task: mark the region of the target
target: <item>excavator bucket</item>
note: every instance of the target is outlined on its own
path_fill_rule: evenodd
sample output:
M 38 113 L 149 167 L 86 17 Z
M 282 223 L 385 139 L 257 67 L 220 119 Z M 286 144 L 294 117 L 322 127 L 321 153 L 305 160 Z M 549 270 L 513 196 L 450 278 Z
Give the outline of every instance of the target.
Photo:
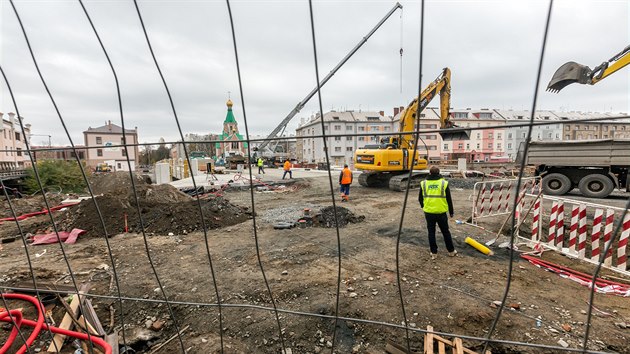
M 443 141 L 469 140 L 471 131 L 469 130 L 460 130 L 461 128 L 457 129 L 452 129 L 453 131 L 449 131 L 450 129 L 445 129 L 439 132 L 441 136 Z
M 575 62 L 567 62 L 560 67 L 554 74 L 547 87 L 547 91 L 557 93 L 569 84 L 576 83 L 585 84 L 589 83 L 589 77 L 591 70 L 588 66 L 582 65 Z

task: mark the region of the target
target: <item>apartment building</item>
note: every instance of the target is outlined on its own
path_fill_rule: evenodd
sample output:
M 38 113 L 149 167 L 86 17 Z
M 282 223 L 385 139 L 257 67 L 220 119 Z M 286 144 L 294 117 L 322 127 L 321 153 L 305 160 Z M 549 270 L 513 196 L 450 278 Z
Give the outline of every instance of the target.
M 353 165 L 354 150 L 367 144 L 378 144 L 382 136 L 374 134 L 386 134 L 397 131 L 397 126 L 391 116 L 385 116 L 384 111 L 377 112 L 347 111 L 339 112 L 334 110 L 324 113 L 324 133 L 333 137 L 327 137 L 327 143 L 331 165 L 340 166 L 344 164 Z M 296 130 L 296 151 L 298 160 L 307 163 L 317 163 L 326 161 L 322 135 L 321 116 L 317 114 L 307 119 L 303 118 Z M 356 136 L 345 136 L 356 134 Z
M 626 118 L 614 119 L 615 117 L 624 116 L 624 114 L 602 113 L 567 112 L 556 112 L 556 114 L 563 122 L 563 133 L 562 131 L 563 140 L 576 140 L 605 139 L 612 138 L 619 139 L 630 138 L 630 120 Z M 579 119 L 598 118 L 601 117 L 608 117 L 612 119 L 593 122 L 570 122 L 573 120 Z
M 505 154 L 510 160 L 514 160 L 522 143 L 526 142 L 529 126 L 520 126 L 530 122 L 531 115 L 531 111 L 525 110 L 504 110 L 494 109 L 495 113 L 505 120 L 505 140 L 503 145 Z M 553 111 L 543 110 L 537 110 L 534 115 L 534 123 L 537 124 L 546 122 L 554 124 L 535 125 L 532 129 L 531 141 L 555 141 L 562 140 L 563 123 L 561 118 L 556 115 Z
M 30 159 L 26 152 L 26 142 L 30 141 L 31 125 L 26 123 L 23 127 L 27 136 L 23 136 L 20 124 L 20 121 L 24 121 L 23 117 L 17 117 L 15 113 L 10 112 L 6 114 L 0 113 L 0 118 L 2 121 L 2 131 L 0 134 L 0 149 L 3 150 L 0 154 L 0 170 L 7 169 L 12 169 L 24 167 L 30 165 Z
M 451 109 L 451 118 L 456 126 L 463 128 L 479 128 L 488 127 L 488 129 L 478 130 L 471 130 L 470 140 L 444 141 L 441 145 L 441 155 L 443 160 L 454 160 L 460 158 L 465 158 L 469 161 L 492 161 L 493 158 L 503 158 L 505 155 L 505 134 L 504 119 L 493 110 L 483 108 L 477 110 L 468 108 L 466 109 Z M 439 109 L 432 109 L 438 113 Z
M 83 133 L 85 146 L 88 147 L 86 157 L 88 166 L 94 168 L 98 165 L 104 163 L 108 165 L 115 171 L 123 170 L 128 170 L 126 151 L 121 145 L 123 145 L 123 131 L 121 127 L 108 121 L 102 126 L 94 128 L 90 127 Z M 125 129 L 126 144 L 138 144 L 138 130 L 136 126 L 134 129 Z M 138 145 L 127 147 L 132 170 L 133 170 L 138 162 Z

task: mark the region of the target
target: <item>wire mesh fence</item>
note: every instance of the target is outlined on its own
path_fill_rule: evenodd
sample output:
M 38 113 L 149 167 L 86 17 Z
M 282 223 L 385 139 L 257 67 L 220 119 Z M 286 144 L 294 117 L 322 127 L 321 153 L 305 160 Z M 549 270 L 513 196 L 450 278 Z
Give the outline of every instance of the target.
M 610 348 L 591 339 L 591 325 L 603 311 L 594 306 L 596 284 L 602 264 L 601 260 L 592 272 L 591 287 L 584 305 L 580 331 L 565 323 L 546 321 L 536 311 L 520 311 L 512 301 L 515 292 L 532 291 L 521 283 L 513 284 L 522 277 L 512 232 L 503 263 L 482 266 L 500 273 L 501 284 L 474 278 L 467 272 L 479 266 L 473 258 L 459 257 L 451 262 L 463 269 L 445 274 L 428 262 L 428 254 L 420 257 L 415 238 L 424 238 L 424 230 L 410 230 L 416 216 L 408 216 L 410 188 L 404 189 L 403 199 L 385 202 L 387 192 L 377 192 L 371 199 L 377 210 L 396 210 L 387 214 L 392 225 L 352 234 L 341 227 L 347 216 L 338 204 L 336 176 L 327 168 L 324 182 L 298 182 L 293 189 L 281 189 L 284 209 L 260 191 L 253 168 L 248 168 L 243 178 L 248 189 L 230 196 L 241 203 L 241 208 L 233 205 L 221 194 L 185 196 L 147 186 L 134 175 L 130 153 L 125 153 L 128 175 L 107 188 L 116 191 L 118 198 L 109 203 L 97 190 L 77 151 L 92 148 L 76 146 L 42 72 L 16 5 L 10 1 L 39 77 L 66 135 L 90 198 L 79 203 L 83 209 L 75 215 L 93 215 L 97 221 L 92 233 L 100 235 L 83 248 L 72 247 L 63 228 L 81 223 L 59 218 L 50 194 L 46 193 L 33 153 L 54 148 L 32 148 L 25 142 L 53 238 L 49 253 L 34 253 L 28 231 L 39 227 L 21 219 L 7 188 L 2 188 L 22 247 L 10 250 L 23 253 L 16 264 L 9 267 L 1 285 L 4 309 L 15 309 L 19 300 L 34 304 L 26 313 L 38 318 L 38 322 L 23 319 L 20 311 L 0 312 L 0 320 L 13 324 L 1 351 L 30 352 L 49 344 L 48 351 L 61 351 L 64 341 L 61 335 L 81 339 L 87 352 L 283 352 L 366 352 L 383 349 L 388 342 L 397 343 L 399 352 L 427 350 L 426 333 L 455 339 L 480 352 L 538 351 L 595 352 L 628 348 Z M 264 219 L 268 213 L 289 214 L 292 210 L 321 205 L 333 205 L 326 227 L 288 234 L 272 233 Z M 135 9 L 154 65 L 165 90 L 180 140 L 166 143 L 181 143 L 195 191 L 201 181 L 192 171 L 190 155 L 170 90 L 152 46 L 151 35 L 144 25 L 141 6 L 134 0 Z M 123 142 L 109 147 L 126 149 L 157 144 L 126 143 L 125 114 L 116 70 L 83 1 L 78 1 L 114 77 Z M 254 141 L 281 141 L 289 138 L 250 139 L 246 100 L 243 91 L 236 32 L 230 2 L 226 0 L 239 85 L 239 95 L 248 146 Z M 519 125 L 528 128 L 527 142 L 531 140 L 532 128 L 556 122 L 533 122 L 553 1 L 549 2 L 529 122 Z M 323 112 L 319 72 L 314 11 L 309 0 L 309 13 L 315 81 L 320 117 Z M 69 319 L 56 324 L 48 316 L 49 296 L 74 295 L 70 303 L 60 302 Z M 534 337 L 530 332 L 510 333 L 514 322 L 538 331 L 561 326 L 564 336 L 553 344 L 547 336 Z M 18 118 L 21 106 L 11 90 L 10 72 L 0 69 Z M 419 83 L 422 77 L 424 4 L 422 0 L 420 18 Z M 321 118 L 321 137 L 326 153 L 328 138 L 358 136 L 362 134 L 327 134 Z M 520 163 L 513 205 L 520 192 L 525 166 L 525 158 Z M 490 126 L 475 128 L 449 128 L 451 132 L 494 129 Z M 152 200 L 156 193 L 170 196 L 164 204 Z M 618 239 L 623 223 L 617 222 L 611 239 Z M 58 329 L 75 321 L 76 331 Z M 612 119 L 608 117 L 577 120 L 587 122 Z M 99 325 L 89 329 L 88 318 L 95 322 L 100 317 Z M 454 331 L 432 331 L 436 324 Z M 176 232 L 158 235 L 169 226 Z M 516 231 L 513 208 L 509 220 Z M 474 316 L 464 310 L 477 305 Z M 418 142 L 419 131 L 408 133 Z M 355 210 L 375 213 L 360 205 Z M 326 166 L 331 166 L 330 153 L 326 154 Z M 368 214 L 367 219 L 380 219 L 380 215 Z M 425 272 L 415 272 L 418 267 L 432 268 Z M 15 297 L 22 292 L 35 297 Z M 222 143 L 213 139 L 195 142 Z M 25 128 L 20 120 L 21 133 L 26 136 Z M 320 183 L 311 190 L 307 183 Z M 247 149 L 248 162 L 254 151 Z M 606 254 L 613 240 L 601 253 Z M 459 282 L 449 281 L 459 275 Z M 496 310 L 487 310 L 490 303 Z

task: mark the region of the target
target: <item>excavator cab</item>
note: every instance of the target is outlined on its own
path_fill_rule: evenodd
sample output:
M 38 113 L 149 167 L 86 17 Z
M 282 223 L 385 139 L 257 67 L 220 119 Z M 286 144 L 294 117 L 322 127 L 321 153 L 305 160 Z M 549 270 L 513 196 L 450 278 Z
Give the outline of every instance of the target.
M 592 71 L 588 66 L 582 65 L 572 61 L 564 64 L 559 68 L 555 72 L 547 87 L 547 91 L 554 93 L 558 92 L 568 85 L 574 83 L 586 84 L 589 83 Z

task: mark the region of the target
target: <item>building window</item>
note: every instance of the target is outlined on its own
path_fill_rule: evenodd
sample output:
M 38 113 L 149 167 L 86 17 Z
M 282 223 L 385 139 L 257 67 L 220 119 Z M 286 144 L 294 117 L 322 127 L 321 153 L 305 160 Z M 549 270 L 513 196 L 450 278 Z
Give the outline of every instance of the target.
M 98 137 L 97 135 L 96 140 L 96 144 L 102 144 L 102 137 Z
M 607 132 L 608 130 L 608 126 L 603 126 L 603 131 Z
M 580 129 L 580 126 L 579 125 L 575 125 L 575 129 L 578 130 Z
M 341 141 L 341 137 L 338 136 L 333 139 L 336 141 Z
M 20 134 L 19 132 L 15 132 L 15 139 L 16 141 L 20 141 Z
M 449 149 L 448 144 L 444 144 L 443 146 L 443 150 L 448 151 Z
M 122 156 L 124 157 L 128 156 L 127 155 L 126 151 L 127 152 L 125 148 L 123 148 L 121 149 L 122 153 Z
M 476 145 L 476 149 L 480 149 L 480 143 L 477 143 Z
M 567 131 L 570 130 L 570 126 L 568 125 L 566 125 L 565 127 L 565 131 L 566 129 Z
M 570 140 L 570 135 L 568 134 L 565 135 L 565 140 Z
M 232 142 L 231 144 L 231 148 L 234 149 L 239 149 L 239 143 L 237 142 Z
M 365 131 L 365 127 L 363 126 L 359 126 L 358 129 L 358 131 Z
M 98 157 L 102 157 L 103 155 L 103 149 L 97 149 L 97 155 Z
M 426 148 L 430 151 L 435 151 L 437 150 L 437 146 L 431 145 Z
M 353 148 L 351 147 L 346 147 L 346 151 L 348 152 L 352 152 L 353 150 Z
M 341 126 L 339 125 L 334 125 L 334 129 L 335 131 L 339 131 L 341 130 Z
M 492 118 L 492 113 L 480 113 L 479 116 L 479 118 L 484 119 L 488 119 Z
M 340 152 L 341 151 L 341 147 L 335 147 L 335 152 Z
M 501 143 L 497 143 L 497 149 L 500 150 L 502 145 Z
M 481 133 L 477 133 L 476 135 L 477 139 L 480 139 L 481 137 Z
M 16 147 L 16 155 L 18 156 L 22 156 L 22 149 L 18 147 L 17 149 Z
M 470 145 L 468 142 L 466 145 L 466 149 L 469 150 L 470 149 Z
M 390 127 L 386 126 L 384 127 L 384 131 L 390 131 Z
M 467 118 L 467 112 L 455 112 L 454 114 L 454 118 Z
M 352 141 L 353 140 L 352 136 L 348 136 L 347 138 L 346 136 L 346 141 Z
M 508 149 L 511 149 L 512 147 L 512 143 L 508 143 L 507 146 Z
M 559 133 L 556 133 L 555 135 L 555 139 L 559 139 Z
M 493 137 L 493 133 L 489 133 L 488 136 L 489 139 L 492 139 Z
M 324 128 L 325 132 L 326 131 L 330 130 L 328 128 L 330 127 L 326 126 Z
M 346 127 L 346 131 L 352 131 L 353 130 L 352 127 L 353 126 L 347 125 Z
M 502 134 L 501 133 L 497 133 L 497 139 L 501 139 L 502 138 Z
M 508 139 L 512 139 L 512 133 L 508 133 Z
M 488 143 L 488 149 L 492 149 L 493 148 L 493 144 L 492 143 Z
M 358 141 L 364 141 L 365 139 L 365 137 L 361 137 L 363 136 L 359 137 L 358 136 Z
M 117 167 L 119 170 L 122 169 L 122 166 L 120 162 L 118 164 L 117 162 Z

